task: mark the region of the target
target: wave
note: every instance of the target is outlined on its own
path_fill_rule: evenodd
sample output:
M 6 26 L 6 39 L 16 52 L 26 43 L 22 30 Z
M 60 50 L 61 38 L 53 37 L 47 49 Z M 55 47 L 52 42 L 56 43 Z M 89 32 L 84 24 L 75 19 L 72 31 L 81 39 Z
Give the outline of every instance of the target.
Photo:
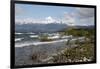
M 38 38 L 38 35 L 32 35 L 29 37 L 34 38 Z
M 15 47 L 21 47 L 33 45 L 36 46 L 38 45 L 49 44 L 60 42 L 68 41 L 68 39 L 63 39 L 61 40 L 50 41 L 42 42 L 33 42 L 29 43 L 29 42 L 19 44 L 15 44 Z
M 48 39 L 59 39 L 61 37 L 59 36 L 50 36 L 52 37 L 48 37 Z
M 20 35 L 20 34 L 24 34 L 22 33 L 14 33 Z
M 31 32 L 29 33 L 25 33 L 28 34 L 36 34 Z
M 14 33 L 19 35 L 22 34 L 36 34 L 31 32 L 29 33 Z
M 60 39 L 60 40 L 54 40 L 54 41 L 46 41 L 46 42 L 25 42 L 25 43 L 19 43 L 19 44 L 15 44 L 15 47 L 24 47 L 24 46 L 30 46 L 31 45 L 37 46 L 37 45 L 43 45 L 43 44 L 52 44 L 52 43 L 67 42 L 68 41 L 68 39 Z M 84 40 L 84 37 L 75 38 L 70 41 L 74 41 L 78 39 L 81 41 L 81 40 Z M 80 39 L 82 39 L 80 40 Z
M 15 41 L 20 41 L 25 38 L 15 38 Z

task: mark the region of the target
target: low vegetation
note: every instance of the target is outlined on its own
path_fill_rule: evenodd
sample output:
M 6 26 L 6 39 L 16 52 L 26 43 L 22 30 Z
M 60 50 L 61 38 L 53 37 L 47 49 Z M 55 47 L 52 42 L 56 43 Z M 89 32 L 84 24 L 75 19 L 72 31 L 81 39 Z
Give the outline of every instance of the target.
M 67 62 L 80 62 L 93 61 L 94 59 L 94 44 L 92 43 L 93 44 L 89 43 L 87 44 L 81 44 L 81 46 L 79 46 L 67 49 L 63 50 L 63 52 L 60 52 L 62 53 L 55 55 L 57 56 L 53 56 L 52 62 L 56 63 Z
M 70 28 L 68 29 L 64 29 L 63 31 L 59 32 L 62 36 L 65 35 L 73 35 L 75 37 L 87 36 L 86 37 L 94 36 L 94 31 L 95 33 L 94 29 L 83 29 L 79 28 L 81 29 L 75 28 Z
M 34 62 L 38 63 L 42 63 L 42 59 L 45 59 L 47 56 L 48 55 L 44 52 L 46 51 L 42 52 L 34 52 L 31 56 L 31 60 Z
M 79 40 L 75 40 L 74 43 L 70 41 L 72 40 L 70 39 L 68 40 L 66 44 L 67 46 L 68 44 L 69 48 L 65 49 L 61 52 L 56 55 L 57 56 L 51 56 L 53 57 L 52 61 L 53 63 L 57 63 L 72 62 L 80 62 L 93 61 L 94 59 L 94 30 L 92 29 L 86 29 L 88 30 L 84 29 L 71 29 L 67 30 L 61 33 L 65 33 L 62 35 L 67 35 L 65 34 L 69 35 L 73 35 L 74 37 L 78 37 L 82 36 L 80 37 L 84 36 L 85 38 L 86 39 L 82 42 Z
M 41 35 L 39 36 L 39 40 L 43 42 L 48 41 L 52 41 L 54 39 L 48 39 L 48 35 L 46 34 Z
M 58 32 L 62 35 L 60 36 L 67 35 L 71 35 L 75 37 L 85 37 L 84 41 L 81 42 L 80 40 L 75 40 L 74 42 L 70 41 L 73 39 L 71 38 L 70 37 L 66 43 L 67 44 L 65 45 L 70 47 L 63 50 L 62 51 L 57 53 L 56 55 L 52 55 L 51 57 L 53 58 L 45 62 L 50 63 L 50 62 L 53 63 L 62 63 L 66 62 L 64 63 L 71 62 L 82 62 L 93 61 L 95 59 L 94 56 L 94 30 L 92 29 L 76 29 L 70 28 L 72 29 L 65 30 L 61 32 Z M 50 39 L 48 39 L 48 35 L 41 35 L 40 37 L 40 41 L 53 41 Z M 33 60 L 35 58 L 36 60 L 37 56 L 33 55 L 32 58 Z

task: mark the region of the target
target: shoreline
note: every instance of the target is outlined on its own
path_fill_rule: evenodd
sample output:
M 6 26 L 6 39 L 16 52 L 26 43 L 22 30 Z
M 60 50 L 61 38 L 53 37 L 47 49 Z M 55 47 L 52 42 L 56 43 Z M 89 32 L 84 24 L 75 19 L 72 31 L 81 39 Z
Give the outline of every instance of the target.
M 19 47 L 15 47 L 15 65 L 25 65 L 23 64 L 27 65 L 37 63 L 42 63 L 35 60 L 34 61 L 31 59 L 32 55 L 38 55 L 43 57 L 38 57 L 39 60 L 44 59 L 53 54 L 55 54 L 65 49 L 66 48 L 70 48 L 70 46 L 66 45 L 66 43 L 68 39 L 62 39 L 64 40 L 59 40 L 47 42 L 43 42 L 36 44 L 38 45 L 33 45 L 34 43 L 31 44 L 26 46 L 26 44 L 22 45 L 24 46 Z M 74 41 L 76 40 L 76 39 L 75 37 L 74 39 L 71 40 Z M 79 39 L 78 37 L 77 40 L 78 38 Z
M 22 47 L 34 45 L 34 46 L 47 44 L 51 44 L 59 42 L 65 42 L 69 40 L 67 39 L 62 39 L 60 40 L 48 41 L 43 42 L 39 42 L 27 43 L 23 44 L 15 45 L 15 47 Z
M 67 42 L 68 41 L 67 37 L 66 39 L 62 39 L 50 41 L 38 42 L 25 43 L 16 45 L 15 43 L 15 47 L 22 47 L 34 45 L 35 46 L 41 45 L 50 44 L 62 42 Z M 81 40 L 85 39 L 83 38 L 85 37 L 77 37 L 79 38 L 74 38 L 70 41 L 74 41 L 78 39 Z

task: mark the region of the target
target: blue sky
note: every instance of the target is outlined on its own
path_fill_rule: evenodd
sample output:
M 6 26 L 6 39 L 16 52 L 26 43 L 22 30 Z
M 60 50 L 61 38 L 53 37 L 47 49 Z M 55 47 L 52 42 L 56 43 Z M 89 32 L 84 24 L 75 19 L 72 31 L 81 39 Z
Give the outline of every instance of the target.
M 94 15 L 93 17 L 94 13 L 93 14 L 94 10 L 95 9 L 88 8 L 84 9 L 86 8 L 78 8 L 78 9 L 74 7 L 65 7 L 55 6 L 51 6 L 37 5 L 22 4 L 15 4 L 15 19 L 23 19 L 21 20 L 28 18 L 29 18 L 33 19 L 31 18 L 36 19 L 45 19 L 46 17 L 50 17 L 54 18 L 58 19 L 57 18 L 62 20 L 66 20 L 66 23 L 71 22 L 74 24 L 75 24 L 84 25 L 82 24 L 86 25 L 90 25 L 94 24 Z
M 21 8 L 23 11 L 23 13 L 19 15 L 15 15 L 18 16 L 20 19 L 21 16 L 25 16 L 23 18 L 31 17 L 36 18 L 46 17 L 50 16 L 55 17 L 62 17 L 64 13 L 65 11 L 66 13 L 66 11 L 70 13 L 71 12 L 75 12 L 74 8 L 70 7 L 64 7 L 50 6 L 36 5 L 32 5 L 20 4 L 16 4 L 16 7 Z

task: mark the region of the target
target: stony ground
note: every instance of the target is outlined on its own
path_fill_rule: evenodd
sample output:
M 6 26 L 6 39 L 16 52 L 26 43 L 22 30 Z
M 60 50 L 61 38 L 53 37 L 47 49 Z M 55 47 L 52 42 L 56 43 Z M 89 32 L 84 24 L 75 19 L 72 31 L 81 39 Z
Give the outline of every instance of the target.
M 68 45 L 67 47 L 66 42 L 58 42 L 56 43 L 48 44 L 33 46 L 34 45 L 22 47 L 15 47 L 15 65 L 28 65 L 33 64 L 42 63 L 42 60 L 47 58 L 49 56 L 53 54 L 55 54 L 60 51 L 64 49 L 64 48 L 68 48 Z M 33 57 L 31 56 L 34 55 Z M 34 57 L 35 56 L 37 57 Z

